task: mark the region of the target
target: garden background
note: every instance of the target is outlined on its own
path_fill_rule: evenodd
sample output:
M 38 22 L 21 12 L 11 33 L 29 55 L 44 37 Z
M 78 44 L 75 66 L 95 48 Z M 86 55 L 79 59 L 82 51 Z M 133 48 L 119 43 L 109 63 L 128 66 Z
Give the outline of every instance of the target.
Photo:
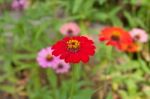
M 140 28 L 145 30 L 148 34 L 150 39 L 150 0 L 27 0 L 27 4 L 26 8 L 17 10 L 12 8 L 11 5 L 13 0 L 0 0 L 0 99 L 150 99 L 150 40 L 142 45 L 142 50 L 136 53 L 129 53 L 116 51 L 112 46 L 107 46 L 103 43 L 99 42 L 98 37 L 100 32 L 103 27 L 108 26 L 115 26 L 122 27 L 127 30 L 131 30 L 133 28 Z M 85 64 L 81 62 L 77 64 L 71 65 L 71 68 L 69 72 L 65 74 L 56 74 L 52 69 L 48 68 L 41 68 L 36 60 L 37 54 L 41 49 L 46 47 L 51 46 L 64 37 L 59 30 L 62 25 L 68 22 L 76 22 L 79 26 L 81 30 L 80 35 L 84 35 L 88 36 L 93 39 L 96 47 L 96 51 L 94 56 L 90 57 L 90 61 Z

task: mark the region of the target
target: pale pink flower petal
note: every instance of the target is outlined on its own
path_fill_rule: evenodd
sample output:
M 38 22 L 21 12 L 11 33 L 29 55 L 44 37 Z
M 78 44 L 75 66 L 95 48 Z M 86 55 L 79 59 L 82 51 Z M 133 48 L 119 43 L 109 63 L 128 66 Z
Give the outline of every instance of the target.
M 67 23 L 63 25 L 60 29 L 60 32 L 64 35 L 71 36 L 75 36 L 79 34 L 80 30 L 79 26 L 75 23 L 73 22 L 69 22 L 71 23 Z
M 27 8 L 28 6 L 28 1 L 26 0 L 13 0 L 12 3 L 11 7 L 12 5 L 12 9 L 17 10 L 22 10 Z
M 48 53 L 46 49 L 42 49 L 38 54 L 38 56 L 42 57 L 42 58 L 47 56 L 47 52 Z
M 45 48 L 40 51 L 39 51 L 38 55 L 36 59 L 39 65 L 44 68 L 51 67 L 52 68 L 57 67 L 54 65 L 57 65 L 60 59 L 58 59 L 60 58 L 52 55 L 52 51 L 51 47 L 47 47 L 49 48 Z
M 134 40 L 139 42 L 144 43 L 148 41 L 148 35 L 143 29 L 135 28 L 133 29 L 129 32 L 131 36 Z
M 67 73 L 68 72 L 70 68 L 70 64 L 65 62 L 64 60 L 60 60 L 57 65 L 55 65 L 54 69 L 56 73 L 60 74 Z

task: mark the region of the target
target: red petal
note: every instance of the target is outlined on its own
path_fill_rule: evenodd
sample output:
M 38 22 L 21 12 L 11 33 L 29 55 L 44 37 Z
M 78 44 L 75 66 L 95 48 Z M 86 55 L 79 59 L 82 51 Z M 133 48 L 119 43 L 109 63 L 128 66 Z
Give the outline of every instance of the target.
M 91 45 L 82 45 L 80 49 L 80 51 L 81 51 L 88 55 L 93 55 L 95 52 L 95 46 Z
M 65 56 L 65 61 L 68 62 L 72 63 L 72 57 L 70 56 L 73 56 L 69 53 L 67 56 L 66 58 Z
M 51 49 L 54 49 L 61 45 L 61 43 L 63 42 L 59 41 L 51 47 L 53 48 Z
M 81 59 L 84 63 L 88 62 L 89 58 L 88 56 L 83 54 L 82 56 L 81 54 Z
M 65 52 L 61 54 L 60 58 L 63 59 L 64 59 L 69 56 L 69 52 L 66 50 Z
M 109 41 L 105 44 L 107 45 L 111 45 L 115 47 L 119 48 L 120 45 L 118 45 L 120 44 L 114 41 Z
M 104 37 L 100 37 L 99 40 L 102 41 L 108 40 Z
M 52 52 L 53 55 L 58 56 L 66 51 L 67 50 L 63 49 L 59 48 L 61 49 L 55 50 Z
M 76 53 L 72 54 L 71 58 L 72 56 L 72 61 L 73 63 L 77 63 L 80 62 L 80 55 L 77 53 Z

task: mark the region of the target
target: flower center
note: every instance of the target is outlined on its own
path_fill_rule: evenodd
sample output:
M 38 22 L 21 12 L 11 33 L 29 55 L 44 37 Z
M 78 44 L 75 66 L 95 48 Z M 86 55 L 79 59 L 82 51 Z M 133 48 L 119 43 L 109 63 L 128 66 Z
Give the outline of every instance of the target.
M 63 67 L 63 65 L 62 64 L 58 64 L 58 69 L 62 69 Z
M 52 55 L 48 54 L 46 57 L 47 62 L 48 61 L 52 61 L 53 59 Z
M 120 39 L 120 33 L 115 31 L 115 33 L 114 31 L 111 37 L 111 39 L 115 41 L 119 41 Z
M 130 50 L 134 47 L 132 45 L 128 45 L 127 49 Z
M 68 35 L 72 35 L 73 32 L 70 28 L 67 32 Z
M 135 35 L 135 39 L 138 40 L 140 39 L 140 35 Z
M 68 41 L 67 42 L 67 49 L 72 52 L 77 52 L 78 51 L 80 46 L 80 42 L 78 40 L 74 40 L 72 39 Z

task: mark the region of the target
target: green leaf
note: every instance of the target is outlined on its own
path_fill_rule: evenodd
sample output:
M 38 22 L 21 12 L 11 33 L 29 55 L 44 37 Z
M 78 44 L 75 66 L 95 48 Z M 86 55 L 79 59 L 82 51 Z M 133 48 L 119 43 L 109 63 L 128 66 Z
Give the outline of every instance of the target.
M 135 80 L 128 79 L 126 82 L 128 89 L 129 95 L 131 95 L 131 96 L 136 94 L 137 90 L 137 87 L 135 82 L 133 81 Z
M 91 99 L 91 97 L 94 91 L 90 89 L 83 89 L 85 90 L 81 90 L 77 93 L 79 94 L 74 95 L 73 98 L 74 99 Z
M 131 16 L 129 12 L 125 11 L 124 14 L 125 17 L 127 18 L 128 22 L 131 27 L 135 27 L 136 26 L 134 18 Z
M 109 17 L 116 16 L 117 16 L 117 14 L 121 9 L 121 7 L 119 6 L 114 8 L 108 13 Z
M 107 13 L 103 12 L 98 12 L 93 15 L 93 16 L 95 20 L 99 20 L 104 22 L 105 21 L 109 18 L 108 17 Z
M 52 70 L 48 69 L 47 68 L 47 72 L 48 80 L 51 85 L 54 89 L 57 87 L 57 76 L 56 75 Z
M 0 88 L 0 90 L 4 91 L 8 93 L 12 93 L 11 94 L 16 92 L 16 88 L 14 86 L 8 85 L 1 85 Z
M 143 60 L 139 59 L 140 66 L 142 70 L 146 73 L 150 74 L 150 69 L 149 68 Z
M 102 5 L 108 0 L 98 0 L 99 4 Z
M 123 24 L 119 18 L 117 17 L 111 17 L 110 19 L 113 25 L 113 26 L 117 26 L 122 27 L 123 25 Z
M 39 38 L 44 32 L 48 27 L 50 23 L 51 22 L 47 21 L 46 22 L 45 21 L 43 25 L 42 23 L 39 27 L 36 28 L 37 30 L 35 37 L 36 40 L 39 39 Z
M 113 99 L 113 96 L 111 91 L 110 91 L 107 96 L 106 99 Z
M 82 9 L 80 9 L 83 2 L 83 0 L 74 0 L 73 8 L 72 13 L 74 14 L 78 12 L 80 10 Z M 72 0 L 72 2 L 73 2 L 73 1 Z

